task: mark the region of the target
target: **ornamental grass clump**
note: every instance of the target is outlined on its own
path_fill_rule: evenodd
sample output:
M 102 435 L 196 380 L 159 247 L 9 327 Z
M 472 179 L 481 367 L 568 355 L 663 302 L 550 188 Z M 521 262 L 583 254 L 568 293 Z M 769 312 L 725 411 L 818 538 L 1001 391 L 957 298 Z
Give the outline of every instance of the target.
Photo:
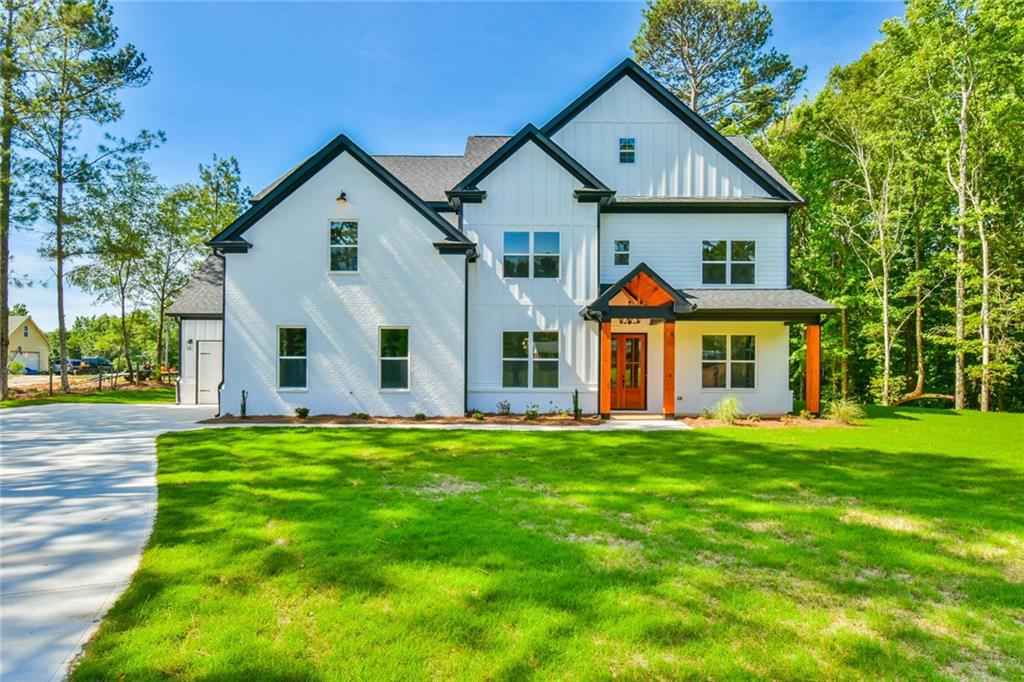
M 713 414 L 715 419 L 727 425 L 733 425 L 742 413 L 742 402 L 735 396 L 730 394 L 723 397 L 713 408 Z
M 846 399 L 838 399 L 830 402 L 826 410 L 826 417 L 831 420 L 838 423 L 848 425 L 855 425 L 865 418 L 866 414 L 863 408 L 858 404 L 853 401 Z

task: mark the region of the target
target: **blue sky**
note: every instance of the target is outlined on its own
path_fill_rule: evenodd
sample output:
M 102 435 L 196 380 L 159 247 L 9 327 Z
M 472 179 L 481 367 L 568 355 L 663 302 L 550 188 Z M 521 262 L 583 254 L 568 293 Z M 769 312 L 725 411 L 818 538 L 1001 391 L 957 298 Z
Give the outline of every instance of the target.
M 165 130 L 168 142 L 148 155 L 156 174 L 165 185 L 192 180 L 198 164 L 216 154 L 239 158 L 245 183 L 256 191 L 342 131 L 371 153 L 459 154 L 469 134 L 512 134 L 528 121 L 539 125 L 626 56 L 641 19 L 642 3 L 426 3 L 135 2 L 115 4 L 115 17 L 123 40 L 135 43 L 146 55 L 154 73 L 150 85 L 124 93 L 125 117 L 109 131 L 128 136 L 143 128 Z M 876 40 L 882 20 L 902 13 L 901 2 L 796 2 L 768 2 L 775 19 L 773 45 L 808 67 L 806 94 L 820 90 L 832 66 L 854 60 Z M 25 303 L 44 330 L 56 327 L 55 295 L 49 265 L 35 257 L 37 236 L 27 231 L 13 236 L 14 270 L 51 285 L 12 291 L 12 301 Z M 67 304 L 68 319 L 110 309 L 83 292 L 70 291 Z

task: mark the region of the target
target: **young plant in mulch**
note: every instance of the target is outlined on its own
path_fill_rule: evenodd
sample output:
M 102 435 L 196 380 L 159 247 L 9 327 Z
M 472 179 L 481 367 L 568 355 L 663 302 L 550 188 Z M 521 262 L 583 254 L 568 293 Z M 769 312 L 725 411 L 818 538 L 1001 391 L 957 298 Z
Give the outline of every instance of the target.
M 733 425 L 740 417 L 742 413 L 742 402 L 735 396 L 730 394 L 725 396 L 713 407 L 713 412 L 714 418 L 723 423 L 729 425 Z
M 304 419 L 308 417 L 310 410 L 306 407 L 296 407 L 294 410 L 295 415 L 300 419 Z
M 847 399 L 838 399 L 830 402 L 825 411 L 825 416 L 829 419 L 837 423 L 848 425 L 857 425 L 867 416 L 863 408 L 855 402 Z

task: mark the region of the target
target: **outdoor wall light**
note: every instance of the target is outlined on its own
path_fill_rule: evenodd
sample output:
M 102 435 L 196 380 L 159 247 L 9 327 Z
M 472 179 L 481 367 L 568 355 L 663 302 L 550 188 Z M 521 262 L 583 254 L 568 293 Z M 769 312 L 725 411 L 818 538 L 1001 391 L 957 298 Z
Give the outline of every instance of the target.
M 193 348 L 193 339 L 188 339 L 187 342 L 187 350 L 191 351 Z
M 345 191 L 341 191 L 337 197 L 337 201 L 344 203 L 347 201 L 347 195 Z

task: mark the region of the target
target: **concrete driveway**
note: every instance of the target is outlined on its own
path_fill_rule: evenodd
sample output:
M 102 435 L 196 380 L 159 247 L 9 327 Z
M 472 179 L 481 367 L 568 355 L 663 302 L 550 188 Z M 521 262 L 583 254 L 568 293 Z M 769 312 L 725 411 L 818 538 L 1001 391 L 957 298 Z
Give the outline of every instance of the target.
M 6 682 L 59 680 L 131 578 L 152 527 L 156 504 L 154 437 L 160 433 L 197 427 L 196 421 L 214 415 L 215 408 L 154 405 L 54 404 L 0 410 L 0 624 L 0 677 Z

